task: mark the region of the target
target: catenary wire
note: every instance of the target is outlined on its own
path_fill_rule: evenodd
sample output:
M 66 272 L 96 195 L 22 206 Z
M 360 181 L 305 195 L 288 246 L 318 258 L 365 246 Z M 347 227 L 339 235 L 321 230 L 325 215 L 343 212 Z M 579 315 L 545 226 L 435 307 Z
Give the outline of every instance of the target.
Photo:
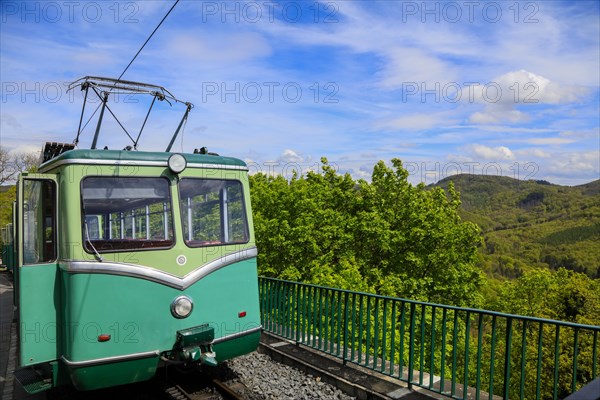
M 120 75 L 119 74 L 118 80 L 120 80 L 124 75 L 150 40 L 173 10 L 180 1 L 181 0 L 176 0 L 168 11 L 140 48 L 128 64 Z M 101 106 L 101 102 L 96 108 L 81 130 L 81 132 L 85 129 L 94 116 Z

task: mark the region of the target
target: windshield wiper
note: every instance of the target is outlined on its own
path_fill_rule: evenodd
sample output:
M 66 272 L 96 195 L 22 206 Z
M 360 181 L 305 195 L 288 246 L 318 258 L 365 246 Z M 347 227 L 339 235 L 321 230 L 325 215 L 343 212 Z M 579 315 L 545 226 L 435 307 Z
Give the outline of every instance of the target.
M 86 237 L 86 239 L 92 249 L 93 250 L 97 260 L 101 262 L 103 261 L 103 258 L 94 246 L 90 238 L 89 234 L 87 221 L 85 222 L 84 222 Z

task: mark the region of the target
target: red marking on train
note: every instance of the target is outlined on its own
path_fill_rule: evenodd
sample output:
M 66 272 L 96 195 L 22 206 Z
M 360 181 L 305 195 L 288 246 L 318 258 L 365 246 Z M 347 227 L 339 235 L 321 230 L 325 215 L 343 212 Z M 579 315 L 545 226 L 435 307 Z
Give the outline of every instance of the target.
M 106 334 L 102 334 L 98 336 L 98 341 L 101 342 L 105 342 L 110 340 L 111 339 L 111 335 Z

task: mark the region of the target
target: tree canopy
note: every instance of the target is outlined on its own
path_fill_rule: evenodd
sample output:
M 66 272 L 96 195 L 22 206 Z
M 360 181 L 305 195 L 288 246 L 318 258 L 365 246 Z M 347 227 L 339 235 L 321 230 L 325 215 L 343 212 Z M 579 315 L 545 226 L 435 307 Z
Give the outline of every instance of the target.
M 348 174 L 340 174 L 323 158 L 321 171 L 311 171 L 302 176 L 295 175 L 289 180 L 281 176 L 270 176 L 260 173 L 250 177 L 255 230 L 259 251 L 259 271 L 262 275 L 354 290 L 449 304 L 475 306 L 480 303 L 479 290 L 484 278 L 476 266 L 477 248 L 480 244 L 479 230 L 475 224 L 462 221 L 458 214 L 460 204 L 459 195 L 451 185 L 446 192 L 440 188 L 429 189 L 422 184 L 415 186 L 408 182 L 408 173 L 399 159 L 393 159 L 391 168 L 381 161 L 374 166 L 371 182 L 355 180 Z
M 39 156 L 35 153 L 11 153 L 4 147 L 0 146 L 0 186 L 15 181 L 19 173 L 26 171 L 35 171 L 39 163 Z

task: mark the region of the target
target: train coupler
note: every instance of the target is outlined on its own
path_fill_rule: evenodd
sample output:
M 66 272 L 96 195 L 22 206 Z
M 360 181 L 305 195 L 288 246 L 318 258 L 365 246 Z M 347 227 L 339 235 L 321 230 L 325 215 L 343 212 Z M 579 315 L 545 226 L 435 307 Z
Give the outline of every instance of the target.
M 181 352 L 182 358 L 188 362 L 199 362 L 206 365 L 213 366 L 217 366 L 216 353 L 212 350 L 212 346 L 208 345 L 209 346 L 193 346 L 182 349 Z
M 188 362 L 199 362 L 206 365 L 213 366 L 217 365 L 216 355 L 212 348 L 212 342 L 214 339 L 214 328 L 207 325 L 202 325 L 195 327 L 186 329 L 177 332 L 176 349 L 179 354 L 180 358 Z

